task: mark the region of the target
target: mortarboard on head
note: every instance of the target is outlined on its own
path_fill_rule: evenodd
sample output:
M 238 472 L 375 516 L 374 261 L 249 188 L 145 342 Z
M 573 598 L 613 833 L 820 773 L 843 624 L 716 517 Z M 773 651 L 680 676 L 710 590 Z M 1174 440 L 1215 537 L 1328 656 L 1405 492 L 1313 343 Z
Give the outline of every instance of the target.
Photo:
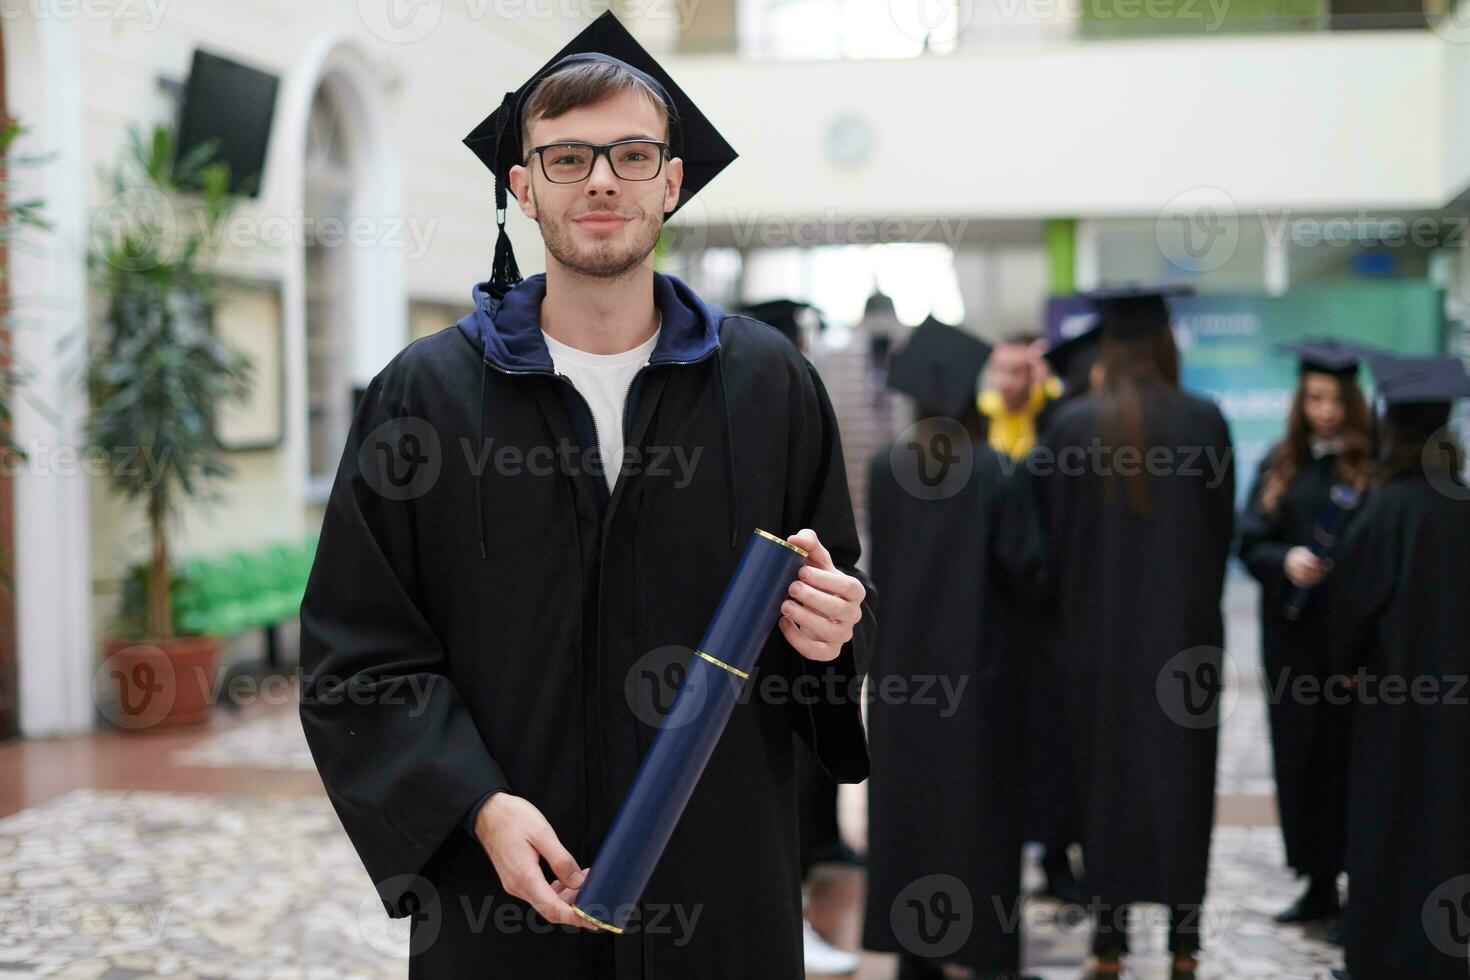
M 809 304 L 785 298 L 779 298 L 748 305 L 741 309 L 742 313 L 776 328 L 794 344 L 800 348 L 801 326 L 804 319 L 809 316 L 813 318 L 820 329 L 821 321 L 820 313 Z
M 990 344 L 959 328 L 942 323 L 931 316 L 913 330 L 904 345 L 893 357 L 888 374 L 888 387 L 909 394 L 925 408 L 959 420 L 975 401 L 978 378 L 992 349 Z
M 1073 379 L 1090 370 L 1097 359 L 1099 351 L 1100 331 L 1095 325 L 1048 348 L 1044 355 L 1054 374 L 1071 387 Z
M 521 115 L 534 90 L 548 75 L 565 66 L 590 62 L 604 62 L 622 65 L 647 84 L 663 102 L 671 117 L 668 138 L 671 156 L 682 158 L 684 170 L 679 200 L 669 214 L 674 213 L 738 156 L 693 102 L 611 13 L 605 10 L 515 92 L 506 93 L 499 107 L 474 128 L 463 140 L 494 176 L 496 219 L 499 230 L 491 279 L 492 289 L 503 291 L 521 280 L 505 228 L 510 168 L 524 163 L 527 149 L 521 142 Z
M 1373 361 L 1377 395 L 1387 403 L 1387 413 L 1399 426 L 1416 430 L 1431 431 L 1448 422 L 1452 400 L 1470 396 L 1470 379 L 1462 362 L 1456 357 L 1377 357 Z
M 1101 289 L 1079 294 L 1097 312 L 1100 335 L 1108 339 L 1129 340 L 1145 336 L 1157 330 L 1168 329 L 1170 324 L 1168 301 L 1174 297 L 1192 295 L 1193 291 L 1187 287 L 1176 286 L 1143 287 L 1139 286 L 1127 286 Z
M 1470 397 L 1470 379 L 1460 358 L 1449 356 L 1429 356 L 1425 357 L 1386 357 L 1374 360 L 1378 395 L 1390 404 L 1413 403 L 1448 402 L 1457 398 Z
M 1334 375 L 1347 380 L 1354 380 L 1361 362 L 1379 353 L 1376 348 L 1330 337 L 1308 337 L 1301 340 L 1276 345 L 1277 349 L 1297 355 L 1300 373 L 1316 372 Z

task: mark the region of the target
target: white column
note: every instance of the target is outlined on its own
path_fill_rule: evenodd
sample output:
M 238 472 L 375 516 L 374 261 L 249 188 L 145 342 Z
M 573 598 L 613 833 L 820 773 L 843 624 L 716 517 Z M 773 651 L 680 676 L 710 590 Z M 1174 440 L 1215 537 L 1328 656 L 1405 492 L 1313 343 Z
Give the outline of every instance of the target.
M 87 319 L 85 261 L 88 233 L 82 103 L 83 79 L 75 20 L 61 17 L 32 18 L 23 13 L 5 22 L 7 108 L 31 130 L 21 143 L 24 152 L 53 154 L 45 164 L 13 168 L 14 198 L 42 198 L 51 230 L 27 236 L 34 246 L 10 249 L 11 294 L 14 308 L 12 347 L 16 364 L 29 378 L 12 397 L 14 439 L 31 457 L 15 476 L 15 595 L 17 618 L 20 724 L 23 735 L 34 737 L 76 733 L 90 729 L 96 719 L 90 685 L 97 660 L 92 631 L 88 482 L 81 469 L 82 428 L 87 408 L 83 377 Z
M 1265 235 L 1264 265 L 1263 274 L 1265 290 L 1269 295 L 1279 296 L 1285 293 L 1289 287 L 1289 235 L 1284 234 L 1279 236 Z

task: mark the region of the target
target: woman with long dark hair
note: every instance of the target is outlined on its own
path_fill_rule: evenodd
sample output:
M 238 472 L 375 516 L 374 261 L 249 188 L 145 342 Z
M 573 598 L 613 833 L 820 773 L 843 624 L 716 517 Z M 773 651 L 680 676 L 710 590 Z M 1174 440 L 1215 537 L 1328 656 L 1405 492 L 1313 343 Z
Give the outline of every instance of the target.
M 1097 392 L 1060 408 L 1030 466 L 1049 468 L 1037 481 L 1048 546 L 1048 565 L 1060 647 L 1071 653 L 1067 690 L 1088 899 L 1095 909 L 1094 977 L 1117 977 L 1127 948 L 1128 907 L 1134 902 L 1161 903 L 1170 909 L 1169 941 L 1175 979 L 1195 976 L 1212 823 L 1223 634 L 1220 600 L 1233 529 L 1233 458 L 1228 428 L 1216 405 L 1179 390 L 1179 361 L 1163 292 L 1127 290 L 1091 295 L 1099 314 L 1101 368 Z
M 1260 616 L 1263 671 L 1266 685 L 1280 820 L 1288 866 L 1308 880 L 1305 891 L 1292 906 L 1275 916 L 1284 925 L 1333 918 L 1339 913 L 1338 874 L 1343 870 L 1348 756 L 1353 708 L 1342 696 L 1331 696 L 1325 611 L 1335 582 L 1308 546 L 1336 485 L 1345 484 L 1358 494 L 1366 489 L 1371 470 L 1370 412 L 1356 381 L 1360 349 L 1332 340 L 1314 339 L 1287 346 L 1299 357 L 1299 378 L 1283 438 L 1263 458 L 1241 524 L 1240 557 L 1261 586 Z M 1312 697 L 1296 697 L 1301 678 L 1312 679 Z M 1300 605 L 1286 601 L 1300 589 L 1310 590 Z
M 1410 976 L 1416 980 L 1463 980 L 1470 972 L 1470 762 L 1470 710 L 1466 703 L 1470 656 L 1470 486 L 1465 482 L 1463 453 L 1449 429 L 1451 399 L 1470 397 L 1470 379 L 1455 358 L 1413 358 L 1373 364 L 1378 390 L 1388 405 L 1382 431 L 1386 452 L 1375 480 L 1376 488 L 1339 544 L 1330 623 L 1336 670 L 1353 677 L 1354 715 L 1346 859 L 1351 899 L 1346 918 L 1346 974 L 1357 980 Z

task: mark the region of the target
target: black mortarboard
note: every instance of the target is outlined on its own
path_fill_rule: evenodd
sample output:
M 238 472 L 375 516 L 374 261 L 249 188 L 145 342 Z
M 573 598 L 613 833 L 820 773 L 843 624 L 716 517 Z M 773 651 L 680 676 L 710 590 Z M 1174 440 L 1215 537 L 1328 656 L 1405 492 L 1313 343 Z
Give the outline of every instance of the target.
M 550 73 L 569 64 L 598 61 L 622 64 L 645 82 L 661 97 L 671 116 L 669 138 L 671 155 L 683 159 L 684 172 L 679 200 L 670 214 L 674 213 L 738 156 L 693 102 L 611 13 L 605 10 L 515 92 L 506 93 L 499 107 L 462 140 L 491 172 L 495 181 L 496 222 L 499 228 L 491 279 L 492 289 L 505 290 L 521 280 L 505 229 L 509 169 L 524 162 L 526 152 L 521 139 L 521 112 L 534 89 Z
M 1470 397 L 1470 379 L 1462 362 L 1456 357 L 1397 357 L 1374 359 L 1374 369 L 1377 394 L 1391 405 L 1409 403 L 1446 403 L 1457 398 Z
M 1098 327 L 1106 337 L 1123 340 L 1140 338 L 1160 329 L 1168 329 L 1170 324 L 1168 300 L 1174 297 L 1193 294 L 1188 287 L 1172 286 L 1147 287 L 1126 286 L 1101 289 L 1079 294 L 1098 313 Z
M 745 315 L 761 321 L 777 329 L 795 345 L 801 348 L 801 322 L 805 311 L 810 310 L 820 329 L 821 319 L 820 314 L 809 304 L 785 298 L 779 298 L 749 305 L 742 308 L 740 312 Z
M 1454 357 L 1419 356 L 1413 357 L 1379 356 L 1372 359 L 1377 395 L 1386 402 L 1386 413 L 1396 427 L 1405 430 L 1429 433 L 1450 421 L 1452 399 L 1470 397 L 1470 380 L 1461 361 Z
M 1315 372 L 1335 375 L 1350 380 L 1355 379 L 1360 363 L 1377 352 L 1376 348 L 1328 337 L 1310 337 L 1297 341 L 1278 344 L 1277 349 L 1297 355 L 1300 373 Z
M 958 419 L 962 419 L 976 397 L 978 378 L 991 352 L 991 345 L 964 330 L 942 323 L 931 316 L 913 330 L 905 344 L 892 358 L 887 379 L 888 387 L 912 395 L 924 408 Z
M 1080 380 L 1097 360 L 1100 349 L 1100 330 L 1095 326 L 1052 346 L 1043 355 L 1052 369 L 1053 373 L 1065 383 L 1070 391 L 1075 386 L 1085 386 Z

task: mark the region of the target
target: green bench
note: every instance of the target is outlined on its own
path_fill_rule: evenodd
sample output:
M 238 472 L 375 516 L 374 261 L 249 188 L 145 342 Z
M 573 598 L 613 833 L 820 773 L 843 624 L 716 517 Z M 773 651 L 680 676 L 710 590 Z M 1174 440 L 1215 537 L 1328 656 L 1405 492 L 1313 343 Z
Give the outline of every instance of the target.
M 177 569 L 178 579 L 172 599 L 174 625 L 178 632 L 227 636 L 255 628 L 266 629 L 267 663 L 276 668 L 279 658 L 276 625 L 297 616 L 318 543 L 314 533 L 295 543 L 277 543 L 258 550 L 233 552 L 214 558 L 196 558 L 183 562 Z

